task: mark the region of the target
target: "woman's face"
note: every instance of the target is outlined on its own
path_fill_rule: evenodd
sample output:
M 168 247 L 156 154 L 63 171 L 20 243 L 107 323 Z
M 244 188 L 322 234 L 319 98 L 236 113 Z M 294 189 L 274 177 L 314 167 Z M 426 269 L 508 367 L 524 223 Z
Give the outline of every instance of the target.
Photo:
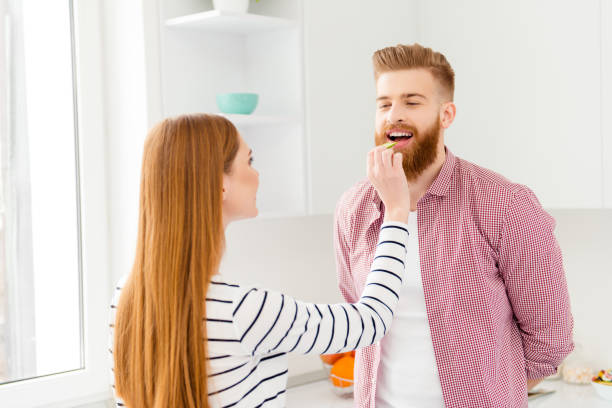
M 236 220 L 255 217 L 258 213 L 256 205 L 256 195 L 259 183 L 259 174 L 252 166 L 253 159 L 251 149 L 239 134 L 240 145 L 236 156 L 232 164 L 229 174 L 224 174 L 223 179 L 223 219 L 225 227 L 231 222 Z

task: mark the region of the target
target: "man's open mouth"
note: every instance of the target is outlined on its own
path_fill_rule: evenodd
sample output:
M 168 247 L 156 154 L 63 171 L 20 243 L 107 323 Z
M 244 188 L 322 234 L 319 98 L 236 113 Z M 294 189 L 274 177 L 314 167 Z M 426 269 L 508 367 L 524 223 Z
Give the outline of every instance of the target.
M 406 140 L 412 138 L 413 134 L 412 132 L 408 131 L 390 131 L 388 132 L 387 133 L 387 138 L 391 141 L 398 142 L 404 140 Z

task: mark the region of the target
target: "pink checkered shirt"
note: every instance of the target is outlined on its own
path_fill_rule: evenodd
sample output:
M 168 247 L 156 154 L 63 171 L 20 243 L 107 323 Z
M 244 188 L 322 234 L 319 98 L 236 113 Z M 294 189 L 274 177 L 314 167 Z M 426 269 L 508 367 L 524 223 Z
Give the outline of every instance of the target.
M 532 191 L 525 186 L 513 183 L 493 172 L 456 157 L 447 148 L 445 162 L 437 178 L 417 204 L 419 249 L 424 295 L 434 351 L 446 408 L 511 407 L 527 407 L 526 380 L 550 376 L 573 348 L 572 336 L 573 320 L 560 249 L 554 235 L 555 220 L 544 211 Z M 341 198 L 336 209 L 335 236 L 336 258 L 340 290 L 348 302 L 358 301 L 369 271 L 384 214 L 384 206 L 372 185 L 366 179 L 348 190 Z M 374 408 L 380 347 L 378 343 L 357 351 L 355 367 L 355 406 Z

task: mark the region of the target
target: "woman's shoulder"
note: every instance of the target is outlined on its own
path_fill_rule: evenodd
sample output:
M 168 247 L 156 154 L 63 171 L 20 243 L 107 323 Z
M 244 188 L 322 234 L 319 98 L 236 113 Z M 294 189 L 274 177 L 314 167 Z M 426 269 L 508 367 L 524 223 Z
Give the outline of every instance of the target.
M 244 293 L 255 287 L 252 285 L 246 285 L 226 277 L 220 274 L 216 274 L 211 277 L 210 284 L 207 290 L 206 296 L 207 310 L 233 317 L 236 305 L 244 295 Z
M 228 279 L 221 275 L 214 275 L 211 279 L 209 287 L 206 295 L 207 311 L 219 315 L 232 316 L 228 319 L 234 321 L 238 318 L 244 319 L 245 317 L 257 312 L 263 308 L 283 301 L 284 295 L 278 292 L 264 288 L 261 285 L 249 283 L 247 284 Z
M 252 290 L 266 290 L 260 286 L 262 285 L 241 282 L 227 277 L 221 274 L 216 274 L 211 277 L 208 289 L 208 294 L 224 294 L 228 296 L 234 297 L 236 296 Z
M 211 299 L 217 299 L 222 300 L 231 301 L 242 288 L 243 286 L 242 284 L 233 280 L 229 279 L 224 276 L 220 274 L 216 274 L 211 277 L 209 286 L 207 290 L 206 301 L 211 301 Z

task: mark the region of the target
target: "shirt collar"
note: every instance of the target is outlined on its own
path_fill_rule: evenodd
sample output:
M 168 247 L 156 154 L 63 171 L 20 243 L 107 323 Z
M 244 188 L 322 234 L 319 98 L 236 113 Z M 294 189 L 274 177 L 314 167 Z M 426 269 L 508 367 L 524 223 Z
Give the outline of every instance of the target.
M 445 148 L 446 156 L 445 161 L 438 175 L 434 181 L 428 189 L 425 195 L 430 194 L 440 196 L 445 196 L 448 192 L 451 184 L 452 176 L 455 166 L 455 157 L 451 151 L 446 147 Z
M 438 175 L 426 192 L 424 196 L 428 195 L 445 196 L 449 190 L 456 162 L 454 154 L 445 145 L 445 150 L 446 154 L 445 161 Z M 377 213 L 373 218 L 377 219 L 382 211 L 383 204 L 376 190 L 372 187 L 371 191 L 372 195 L 372 201 Z

